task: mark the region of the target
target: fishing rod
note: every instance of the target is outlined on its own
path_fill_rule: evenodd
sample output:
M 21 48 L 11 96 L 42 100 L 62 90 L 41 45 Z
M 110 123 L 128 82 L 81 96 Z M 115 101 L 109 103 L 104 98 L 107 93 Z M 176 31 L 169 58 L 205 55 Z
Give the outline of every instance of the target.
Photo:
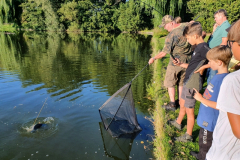
M 162 13 L 150 5 L 142 1 L 140 2 L 142 2 L 146 5 L 147 5 L 152 8 L 163 16 L 164 16 Z
M 47 97 L 39 113 L 33 124 L 33 127 L 35 125 L 36 121 L 40 114 L 48 98 L 49 97 Z

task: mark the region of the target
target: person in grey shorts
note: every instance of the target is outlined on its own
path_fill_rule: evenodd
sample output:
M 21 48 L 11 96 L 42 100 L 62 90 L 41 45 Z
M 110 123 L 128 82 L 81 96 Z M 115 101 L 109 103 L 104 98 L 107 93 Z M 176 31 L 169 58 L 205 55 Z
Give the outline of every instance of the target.
M 194 96 L 194 93 L 193 88 L 194 88 L 198 91 L 202 89 L 203 82 L 205 77 L 205 74 L 201 75 L 198 73 L 194 73 L 197 69 L 206 63 L 207 63 L 206 54 L 210 48 L 208 47 L 207 43 L 205 43 L 202 37 L 202 27 L 200 23 L 196 22 L 190 24 L 185 28 L 184 33 L 183 35 L 187 37 L 187 41 L 192 45 L 196 45 L 194 52 L 192 55 L 191 59 L 189 64 L 185 63 L 183 63 L 178 59 L 177 58 L 175 62 L 174 60 L 174 64 L 183 68 L 187 68 L 186 71 L 183 88 L 180 101 L 180 111 L 177 119 L 175 120 L 169 121 L 169 124 L 172 125 L 181 130 L 181 123 L 185 115 L 187 114 L 187 132 L 183 135 L 179 137 L 175 137 L 176 142 L 177 141 L 186 142 L 192 141 L 192 132 L 195 120 L 194 113 L 194 109 L 196 101 L 193 96 Z

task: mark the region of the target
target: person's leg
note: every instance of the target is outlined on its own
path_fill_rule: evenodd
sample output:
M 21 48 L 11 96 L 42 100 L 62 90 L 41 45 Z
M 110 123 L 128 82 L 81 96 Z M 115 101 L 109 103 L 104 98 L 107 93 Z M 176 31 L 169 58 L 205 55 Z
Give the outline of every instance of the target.
M 183 86 L 178 86 L 178 94 L 179 100 L 180 101 L 183 88 Z M 180 103 L 181 102 L 179 102 L 179 103 Z
M 179 137 L 175 137 L 176 142 L 177 141 L 184 142 L 192 142 L 193 138 L 192 137 L 192 132 L 194 124 L 194 108 L 189 108 L 185 107 L 187 115 L 187 132 L 183 135 Z M 186 103 L 186 100 L 185 101 Z
M 168 90 L 169 95 L 170 99 L 170 102 L 174 102 L 175 104 L 175 88 L 173 87 L 169 87 Z
M 180 99 L 180 109 L 178 117 L 176 121 L 178 124 L 181 124 L 184 117 L 186 113 L 186 107 L 184 106 L 185 100 L 181 98 Z
M 197 156 L 199 160 L 205 160 L 206 156 L 206 155 L 212 144 L 213 136 L 212 138 L 213 132 L 211 132 L 203 128 L 200 128 L 199 137 L 199 151 L 198 156 Z
M 177 81 L 176 74 L 176 70 L 174 66 L 168 66 L 167 69 L 164 82 L 164 86 L 169 89 L 168 90 L 168 91 L 170 99 L 170 103 L 162 105 L 163 108 L 167 110 L 171 110 L 174 111 L 176 110 L 175 97 L 175 86 Z
M 194 108 L 186 108 L 187 118 L 187 132 L 191 137 L 192 135 L 192 133 L 194 125 L 195 120 L 194 113 Z

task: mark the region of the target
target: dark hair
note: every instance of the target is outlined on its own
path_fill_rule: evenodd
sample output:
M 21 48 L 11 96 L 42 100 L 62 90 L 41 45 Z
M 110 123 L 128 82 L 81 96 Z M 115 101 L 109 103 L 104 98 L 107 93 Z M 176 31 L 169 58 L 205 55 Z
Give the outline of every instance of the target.
M 220 9 L 214 13 L 214 17 L 216 14 L 220 14 L 218 13 L 222 14 L 227 17 L 227 13 L 225 9 Z
M 190 24 L 186 26 L 183 32 L 183 36 L 196 34 L 197 35 L 202 36 L 202 27 L 200 23 L 198 22 L 194 22 L 192 23 L 188 23 Z
M 224 64 L 224 65 L 228 66 L 230 60 L 232 56 L 232 54 L 231 50 L 228 46 L 222 45 L 218 45 L 220 46 L 217 46 L 208 51 L 206 57 L 208 58 L 206 59 L 213 60 L 219 60 L 223 62 Z

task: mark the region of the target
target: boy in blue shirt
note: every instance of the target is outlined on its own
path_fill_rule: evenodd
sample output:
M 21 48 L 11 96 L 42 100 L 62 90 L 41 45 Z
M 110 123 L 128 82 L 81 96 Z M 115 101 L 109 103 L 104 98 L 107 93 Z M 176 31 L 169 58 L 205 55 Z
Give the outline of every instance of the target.
M 212 70 L 215 70 L 219 72 L 212 78 L 205 91 L 203 95 L 203 96 L 195 89 L 194 88 L 195 91 L 194 98 L 199 101 L 201 102 L 197 119 L 197 123 L 201 128 L 200 127 L 199 138 L 199 153 L 193 152 L 191 152 L 192 155 L 201 160 L 205 160 L 206 156 L 206 154 L 211 146 L 213 137 L 212 138 L 214 128 L 215 128 L 219 113 L 218 109 L 216 109 L 218 95 L 219 93 L 220 87 L 224 78 L 228 73 L 228 64 L 232 56 L 230 48 L 226 46 L 218 46 L 208 51 L 207 56 L 207 58 L 209 61 L 208 65 L 210 66 Z

